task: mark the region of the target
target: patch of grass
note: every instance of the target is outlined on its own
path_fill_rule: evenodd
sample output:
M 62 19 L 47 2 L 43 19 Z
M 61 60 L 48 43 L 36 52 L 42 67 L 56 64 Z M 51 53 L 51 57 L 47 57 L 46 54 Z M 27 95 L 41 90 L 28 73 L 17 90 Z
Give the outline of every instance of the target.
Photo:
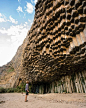
M 14 88 L 0 88 L 0 93 L 12 93 L 17 92 L 18 93 L 23 92 L 22 89 Z
M 14 71 L 14 69 L 15 68 L 11 67 L 6 71 L 9 73 Z

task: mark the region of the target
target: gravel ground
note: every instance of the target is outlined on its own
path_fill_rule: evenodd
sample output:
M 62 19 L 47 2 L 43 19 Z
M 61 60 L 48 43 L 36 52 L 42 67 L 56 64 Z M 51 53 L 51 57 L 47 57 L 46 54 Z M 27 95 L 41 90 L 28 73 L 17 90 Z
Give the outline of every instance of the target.
M 29 94 L 27 99 L 29 100 L 26 102 L 24 102 L 25 98 L 25 93 L 21 94 L 22 93 L 6 93 L 4 94 L 0 94 L 0 108 L 86 108 L 86 94 L 82 93 L 78 93 L 66 94 L 50 93 L 51 94 Z

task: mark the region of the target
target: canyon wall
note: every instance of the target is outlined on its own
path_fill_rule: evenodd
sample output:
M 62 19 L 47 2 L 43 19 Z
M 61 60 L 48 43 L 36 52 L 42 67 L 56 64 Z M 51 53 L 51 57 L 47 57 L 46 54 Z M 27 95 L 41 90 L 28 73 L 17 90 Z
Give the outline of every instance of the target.
M 68 74 L 70 76 L 74 74 L 77 76 L 80 72 L 85 73 L 86 71 L 86 1 L 84 0 L 38 0 L 37 4 L 36 5 L 34 20 L 33 24 L 28 34 L 28 43 L 25 49 L 24 48 L 23 61 L 23 68 L 25 72 L 26 78 L 28 80 L 33 83 L 38 83 L 36 84 L 42 83 L 46 84 L 47 83 L 51 83 L 55 81 L 55 80 L 58 81 L 65 77 L 65 79 Z M 86 89 L 86 74 L 82 74 L 84 75 L 83 79 L 85 83 L 83 83 L 83 84 Z M 79 77 L 78 82 L 80 79 Z

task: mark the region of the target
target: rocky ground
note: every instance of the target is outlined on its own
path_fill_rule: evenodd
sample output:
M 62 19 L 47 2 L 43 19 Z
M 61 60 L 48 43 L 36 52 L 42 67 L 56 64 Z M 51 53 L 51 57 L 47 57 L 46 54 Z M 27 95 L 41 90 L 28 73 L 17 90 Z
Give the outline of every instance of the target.
M 54 93 L 46 94 L 29 94 L 28 98 L 28 102 L 24 102 L 25 97 L 25 93 L 21 94 L 22 93 L 8 93 L 4 94 L 0 94 L 0 108 L 86 108 L 86 94 L 75 93 L 71 94 L 59 94 L 55 93 L 54 95 Z

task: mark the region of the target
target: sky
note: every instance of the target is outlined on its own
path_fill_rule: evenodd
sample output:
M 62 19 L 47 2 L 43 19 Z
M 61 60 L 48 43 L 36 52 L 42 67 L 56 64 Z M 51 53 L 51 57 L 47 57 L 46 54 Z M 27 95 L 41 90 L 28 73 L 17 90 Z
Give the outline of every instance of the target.
M 0 66 L 2 66 L 6 64 L 11 61 L 15 54 L 16 54 L 18 47 L 22 44 L 24 40 L 27 35 L 27 33 L 29 30 L 32 24 L 34 19 L 35 9 L 35 5 L 37 1 L 38 0 L 0 0 Z

